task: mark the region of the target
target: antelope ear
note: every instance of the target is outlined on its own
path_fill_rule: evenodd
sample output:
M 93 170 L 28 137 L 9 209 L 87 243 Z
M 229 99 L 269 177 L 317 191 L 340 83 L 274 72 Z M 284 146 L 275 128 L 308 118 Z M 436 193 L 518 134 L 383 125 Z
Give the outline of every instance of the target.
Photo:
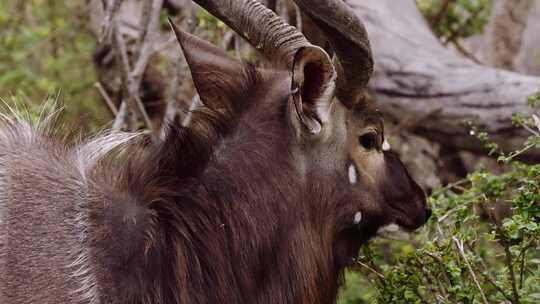
M 178 42 L 181 47 L 187 63 L 190 69 L 193 81 L 196 89 L 204 105 L 214 109 L 221 108 L 225 106 L 224 102 L 229 102 L 225 99 L 230 95 L 231 91 L 238 87 L 236 82 L 243 78 L 244 70 L 243 64 L 230 56 L 224 51 L 208 42 L 195 36 L 181 30 L 169 19 L 169 23 L 175 34 Z
M 293 94 L 293 98 L 296 114 L 292 116 L 299 120 L 295 125 L 312 134 L 317 134 L 321 132 L 325 123 L 330 119 L 330 108 L 334 93 L 336 74 L 334 67 L 330 58 L 326 52 L 321 48 L 316 46 L 302 47 L 296 53 L 293 64 L 292 84 Z

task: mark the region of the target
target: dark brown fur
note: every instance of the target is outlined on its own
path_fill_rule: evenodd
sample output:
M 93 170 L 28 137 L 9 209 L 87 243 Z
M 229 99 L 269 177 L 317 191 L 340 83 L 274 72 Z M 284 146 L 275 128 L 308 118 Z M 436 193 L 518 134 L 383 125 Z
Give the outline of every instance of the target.
M 87 303 L 335 303 L 343 271 L 363 243 L 373 237 L 381 226 L 395 222 L 411 230 L 419 226 L 427 219 L 423 194 L 394 155 L 380 152 L 380 164 L 373 168 L 364 166 L 371 179 L 359 173 L 358 185 L 352 185 L 347 178 L 347 166 L 353 162 L 360 167 L 368 156 L 353 151 L 358 142 L 356 131 L 362 132 L 366 126 L 383 125 L 364 109 L 358 112 L 340 109 L 346 122 L 338 119 L 334 128 L 347 132 L 320 143 L 299 142 L 291 122 L 291 81 L 289 73 L 241 66 L 232 74 L 222 74 L 211 65 L 212 75 L 191 58 L 196 83 L 206 106 L 194 111 L 189 127 L 171 126 L 162 142 L 140 140 L 117 153 L 85 158 L 86 150 L 51 141 L 44 131 L 29 131 L 27 143 L 24 123 L 4 121 L 0 130 L 0 243 L 7 240 L 0 250 L 2 272 L 0 302 L 7 303 Z M 362 210 L 362 221 L 354 224 L 355 213 Z M 306 166 L 299 170 L 299 160 L 305 160 Z
M 206 108 L 194 114 L 192 129 L 174 127 L 170 129 L 167 139 L 161 144 L 130 158 L 128 165 L 115 182 L 104 181 L 102 185 L 114 185 L 109 192 L 114 193 L 123 188 L 129 196 L 111 199 L 126 204 L 123 208 L 136 208 L 139 212 L 132 215 L 131 228 L 139 233 L 140 241 L 138 250 L 128 250 L 127 253 L 138 252 L 138 256 L 124 257 L 125 265 L 119 265 L 118 281 L 110 285 L 122 284 L 116 290 L 118 298 L 143 299 L 151 295 L 156 298 L 150 302 L 207 303 L 331 303 L 335 297 L 342 268 L 350 256 L 339 256 L 330 250 L 336 240 L 336 223 L 344 210 L 333 204 L 347 204 L 347 197 L 338 191 L 339 187 L 332 177 L 314 176 L 318 183 L 303 191 L 297 190 L 305 188 L 291 163 L 289 147 L 291 138 L 284 121 L 287 95 L 282 95 L 282 103 L 261 98 L 267 85 L 278 79 L 263 79 L 254 68 L 248 68 L 238 91 L 228 97 L 235 102 L 236 108 L 223 109 L 221 114 Z M 104 222 L 98 223 L 99 233 L 104 234 L 121 226 L 119 218 L 103 215 Z M 132 237 L 126 240 L 108 239 L 109 244 L 96 246 L 102 248 L 128 247 L 134 242 Z M 140 279 L 122 283 L 123 277 L 135 277 Z M 146 230 L 134 223 L 146 224 Z M 252 97 L 244 96 L 247 91 Z

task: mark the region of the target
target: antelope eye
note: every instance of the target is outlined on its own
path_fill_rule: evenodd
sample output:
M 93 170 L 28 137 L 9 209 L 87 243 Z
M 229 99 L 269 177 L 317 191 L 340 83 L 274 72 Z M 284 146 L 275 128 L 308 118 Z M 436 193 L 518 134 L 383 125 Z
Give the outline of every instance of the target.
M 359 143 L 364 149 L 368 150 L 372 150 L 377 148 L 377 135 L 374 133 L 367 133 L 359 137 Z

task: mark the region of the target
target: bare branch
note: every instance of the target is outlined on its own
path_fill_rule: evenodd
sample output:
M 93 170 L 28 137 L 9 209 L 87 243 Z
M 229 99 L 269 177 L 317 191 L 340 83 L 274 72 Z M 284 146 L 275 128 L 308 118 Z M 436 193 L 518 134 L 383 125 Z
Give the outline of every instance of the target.
M 475 273 L 466 256 L 464 250 L 463 242 L 457 239 L 456 237 L 452 237 L 453 240 L 457 248 L 459 253 L 462 257 L 478 289 L 482 297 L 483 301 L 485 304 L 489 304 L 486 297 L 484 292 L 475 274 Z
M 102 0 L 103 8 L 105 11 L 105 17 L 103 21 L 99 37 L 99 42 L 110 42 L 112 37 L 111 33 L 115 23 L 114 19 L 121 7 L 124 0 L 112 0 L 112 4 L 109 6 L 107 6 L 107 0 Z
M 135 106 L 139 113 L 142 117 L 146 126 L 152 131 L 152 125 L 149 117 L 139 96 L 140 80 L 143 78 L 141 73 L 141 77 L 137 77 L 138 80 L 137 83 L 133 76 L 134 75 L 131 71 L 125 43 L 121 34 L 117 26 L 115 29 L 115 41 L 120 55 L 125 78 L 125 88 L 129 95 L 129 98 L 122 101 L 122 103 L 128 102 L 128 113 L 132 103 L 135 103 Z M 118 116 L 116 120 L 128 118 L 130 116 Z M 124 125 L 125 120 L 123 120 L 124 123 L 114 121 L 116 122 L 112 125 Z
M 451 3 L 455 1 L 453 0 L 445 0 L 441 7 L 437 13 L 431 21 L 431 23 L 430 21 L 432 27 L 437 27 L 440 23 L 445 15 Z
M 153 42 L 153 37 L 158 30 L 159 20 L 160 13 L 163 5 L 163 0 L 147 1 L 143 9 L 143 15 L 141 29 L 138 41 L 140 42 L 137 49 L 141 49 L 136 54 L 133 67 L 131 67 L 127 53 L 126 44 L 120 31 L 118 22 L 114 22 L 114 36 L 115 44 L 119 54 L 122 65 L 124 77 L 123 78 L 125 82 L 124 86 L 128 94 L 128 98 L 123 100 L 122 103 L 128 102 L 127 112 L 131 107 L 139 114 L 148 129 L 152 130 L 153 126 L 141 100 L 139 94 L 141 82 L 144 73 L 151 57 L 154 53 Z M 129 115 L 117 115 L 114 126 L 122 126 L 126 123 L 125 119 L 128 119 Z M 149 7 L 151 12 L 147 12 Z
M 96 82 L 94 85 L 102 97 L 104 101 L 105 101 L 108 108 L 112 115 L 115 117 L 118 115 L 118 110 L 108 94 L 101 84 L 100 82 Z
M 123 100 L 120 106 L 120 108 L 113 123 L 112 128 L 113 131 L 119 131 L 123 129 L 129 118 L 129 110 L 126 102 Z
M 138 58 L 130 75 L 136 82 L 138 86 L 150 58 L 154 53 L 152 45 L 153 35 L 155 33 L 158 31 L 159 21 L 160 12 L 163 5 L 163 0 L 153 0 L 152 3 L 152 10 L 144 31 L 140 34 L 144 34 L 140 38 L 142 42 L 140 48 L 140 52 Z
M 361 266 L 365 268 L 376 275 L 381 279 L 386 279 L 384 275 L 378 271 L 366 264 L 360 261 L 357 261 L 357 263 Z

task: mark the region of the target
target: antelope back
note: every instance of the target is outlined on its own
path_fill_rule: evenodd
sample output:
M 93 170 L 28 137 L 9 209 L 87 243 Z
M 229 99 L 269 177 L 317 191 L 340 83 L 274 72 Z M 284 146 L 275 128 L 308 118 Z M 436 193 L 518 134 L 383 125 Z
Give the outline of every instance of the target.
M 98 288 L 95 274 L 100 271 L 90 258 L 93 248 L 89 247 L 91 235 L 89 219 L 92 216 L 90 202 L 104 196 L 99 191 L 95 192 L 88 176 L 95 164 L 109 152 L 123 145 L 131 139 L 133 135 L 112 135 L 99 138 L 77 146 L 73 146 L 59 140 L 52 124 L 48 125 L 49 118 L 40 125 L 33 127 L 21 119 L 12 120 L 3 116 L 0 120 L 0 303 L 94 303 L 98 296 Z

